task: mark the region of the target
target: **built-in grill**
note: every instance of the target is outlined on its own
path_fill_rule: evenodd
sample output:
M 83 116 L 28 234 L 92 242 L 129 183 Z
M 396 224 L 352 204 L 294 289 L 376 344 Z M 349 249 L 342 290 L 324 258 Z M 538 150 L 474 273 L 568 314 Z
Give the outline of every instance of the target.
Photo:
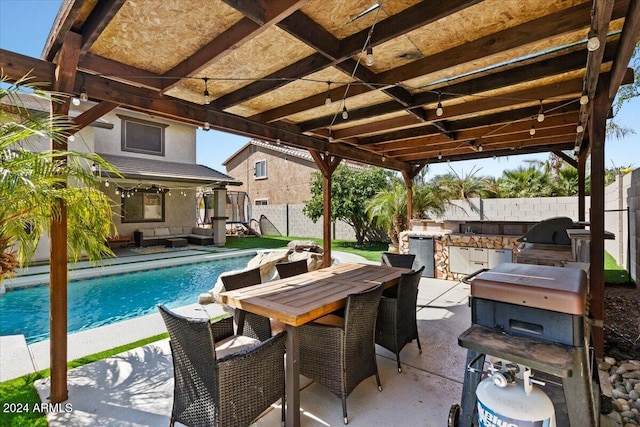
M 459 345 L 468 349 L 467 364 L 458 426 L 471 426 L 475 421 L 475 391 L 481 379 L 485 356 L 492 356 L 526 366 L 544 376 L 561 378 L 562 390 L 545 390 L 555 405 L 557 425 L 586 426 L 595 425 L 596 413 L 589 359 L 589 331 L 587 320 L 588 287 L 586 274 L 582 269 L 528 264 L 504 263 L 492 269 L 478 274 L 471 282 L 471 304 L 472 326 L 458 337 Z
M 562 266 L 567 262 L 575 261 L 572 251 L 571 240 L 566 230 L 574 228 L 574 224 L 570 217 L 554 217 L 542 221 L 532 226 L 518 241 L 522 242 L 516 254 L 516 263 L 558 266 Z

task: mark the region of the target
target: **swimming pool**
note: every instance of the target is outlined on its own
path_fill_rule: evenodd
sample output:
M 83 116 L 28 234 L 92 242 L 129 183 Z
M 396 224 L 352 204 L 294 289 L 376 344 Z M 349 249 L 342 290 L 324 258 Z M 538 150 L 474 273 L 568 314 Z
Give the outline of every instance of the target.
M 199 294 L 212 289 L 219 275 L 224 271 L 242 269 L 253 256 L 241 256 L 165 268 L 72 281 L 68 285 L 68 332 L 73 333 L 152 313 L 157 311 L 156 304 L 163 303 L 170 308 L 196 303 Z M 38 286 L 29 288 L 9 291 L 0 299 L 0 335 L 24 334 L 28 344 L 49 339 L 49 286 Z

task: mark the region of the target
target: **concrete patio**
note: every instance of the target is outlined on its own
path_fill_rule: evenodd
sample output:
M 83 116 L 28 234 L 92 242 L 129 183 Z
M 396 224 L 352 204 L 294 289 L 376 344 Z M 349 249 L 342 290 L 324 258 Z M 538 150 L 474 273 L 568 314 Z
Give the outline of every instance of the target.
M 373 378 L 360 384 L 348 399 L 349 425 L 360 426 L 412 425 L 445 426 L 450 406 L 460 400 L 466 352 L 457 345 L 457 336 L 470 325 L 470 313 L 467 303 L 469 287 L 461 283 L 423 278 L 420 285 L 418 319 L 423 353 L 419 354 L 416 344 L 409 344 L 402 352 L 403 373 L 397 373 L 394 354 L 377 346 L 378 362 L 383 388 L 382 393 L 378 392 Z M 99 361 L 69 371 L 69 411 L 48 414 L 49 426 L 153 426 L 168 425 L 172 401 L 173 374 L 168 339 Z M 340 400 L 322 387 L 308 381 L 302 381 L 301 405 L 303 426 L 343 426 Z M 176 311 L 193 316 L 211 316 L 221 309 L 215 305 L 192 305 Z M 263 426 L 280 426 L 280 409 L 266 412 L 255 425 Z M 35 384 L 45 402 L 49 389 L 46 379 Z M 143 320 L 148 323 L 161 322 L 159 315 L 152 315 Z M 123 331 L 135 326 L 129 324 Z

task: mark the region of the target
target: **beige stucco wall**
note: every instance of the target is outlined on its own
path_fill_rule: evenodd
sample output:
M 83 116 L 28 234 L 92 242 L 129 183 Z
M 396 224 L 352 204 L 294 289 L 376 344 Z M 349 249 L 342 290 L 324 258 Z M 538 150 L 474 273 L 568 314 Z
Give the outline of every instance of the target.
M 247 192 L 253 205 L 257 199 L 266 199 L 268 204 L 297 204 L 302 203 L 311 198 L 309 187 L 311 173 L 318 170 L 313 162 L 282 153 L 276 152 L 252 145 L 250 145 L 226 165 L 228 175 L 244 183 L 239 187 L 234 187 L 234 190 Z M 254 177 L 255 162 L 266 160 L 267 174 L 266 178 L 258 178 Z
M 96 152 L 101 153 L 151 159 L 177 162 L 182 163 L 196 163 L 196 142 L 195 144 L 196 133 L 193 127 L 175 122 L 157 118 L 151 118 L 142 114 L 129 111 L 120 111 L 116 112 L 112 111 L 101 118 L 102 122 L 108 123 L 113 125 L 113 129 L 95 128 L 95 148 Z M 121 144 L 122 120 L 117 114 L 124 116 L 135 118 L 159 124 L 166 125 L 164 138 L 165 148 L 165 152 L 164 156 L 121 151 Z

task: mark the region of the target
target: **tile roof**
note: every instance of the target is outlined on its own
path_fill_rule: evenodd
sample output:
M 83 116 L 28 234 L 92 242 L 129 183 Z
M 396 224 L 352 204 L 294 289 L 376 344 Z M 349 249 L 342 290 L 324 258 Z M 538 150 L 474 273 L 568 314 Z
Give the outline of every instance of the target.
M 203 165 L 165 161 L 134 157 L 97 153 L 107 161 L 119 169 L 126 178 L 180 181 L 205 184 L 218 182 L 227 185 L 241 185 L 242 183 L 227 175 Z

